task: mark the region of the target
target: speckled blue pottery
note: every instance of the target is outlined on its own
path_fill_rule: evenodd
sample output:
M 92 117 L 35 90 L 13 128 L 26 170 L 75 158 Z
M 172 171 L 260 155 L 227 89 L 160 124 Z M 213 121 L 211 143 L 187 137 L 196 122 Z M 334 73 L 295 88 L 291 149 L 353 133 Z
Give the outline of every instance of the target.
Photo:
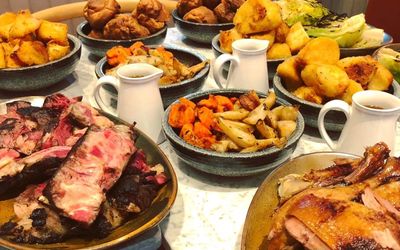
M 318 128 L 318 116 L 321 109 L 323 105 L 318 104 L 307 101 L 299 98 L 295 96 L 286 89 L 284 81 L 277 75 L 275 75 L 273 80 L 274 82 L 274 90 L 276 94 L 279 98 L 283 99 L 290 103 L 294 105 L 298 105 L 300 111 L 304 117 L 306 125 L 314 128 Z M 325 126 L 326 130 L 331 131 L 340 132 L 343 128 L 346 121 L 346 118 L 343 112 L 332 110 L 326 114 L 325 119 Z M 399 97 L 400 97 L 400 89 L 399 84 L 395 80 L 390 88 L 387 92 Z
M 208 62 L 207 65 L 191 79 L 186 80 L 176 83 L 168 85 L 160 85 L 159 89 L 162 97 L 164 108 L 166 108 L 173 102 L 183 96 L 199 91 L 203 86 L 208 75 L 210 69 L 210 65 Z M 199 53 L 194 50 L 184 48 L 176 46 L 169 45 L 167 46 L 162 46 L 172 53 L 176 58 L 185 65 L 190 66 L 200 63 L 207 60 L 203 55 Z M 104 57 L 96 64 L 95 69 L 96 74 L 98 78 L 99 78 L 105 75 L 106 70 L 110 68 L 110 66 L 107 62 L 106 58 Z M 116 95 L 116 90 L 112 87 L 108 88 L 107 86 L 107 90 L 108 90 Z M 148 46 L 151 48 L 155 48 L 158 46 Z
M 80 59 L 81 53 L 81 41 L 72 35 L 68 35 L 68 39 L 71 51 L 65 56 L 57 60 L 44 64 L 18 68 L 10 68 L 0 69 L 0 89 L 10 91 L 28 91 L 40 89 L 50 86 L 60 81 L 72 73 L 75 69 Z
M 265 149 L 261 151 L 249 153 L 241 153 L 231 152 L 223 153 L 199 148 L 189 144 L 179 137 L 178 132 L 168 124 L 168 117 L 170 112 L 171 106 L 165 111 L 162 123 L 163 129 L 167 139 L 174 149 L 181 160 L 190 166 L 201 171 L 212 174 L 222 176 L 248 176 L 263 173 L 278 166 L 289 158 L 293 152 L 304 130 L 304 120 L 300 112 L 297 121 L 297 127 L 295 131 L 290 137 L 287 143 L 283 149 L 273 147 Z M 208 98 L 208 94 L 219 95 L 223 95 L 229 97 L 237 97 L 249 91 L 248 90 L 230 89 L 214 90 L 205 91 L 189 95 L 184 97 L 196 103 L 201 99 Z M 276 102 L 280 105 L 289 105 L 289 103 L 283 100 L 278 98 Z M 265 97 L 266 94 L 258 93 L 259 97 Z
M 208 24 L 198 23 L 187 21 L 181 18 L 178 14 L 176 9 L 172 11 L 172 15 L 175 25 L 179 31 L 189 39 L 201 43 L 205 43 L 210 44 L 215 36 L 222 30 L 228 30 L 234 27 L 234 23 L 228 23 Z
M 163 43 L 167 33 L 167 25 L 159 31 L 146 37 L 126 40 L 118 40 L 100 39 L 89 37 L 88 35 L 91 31 L 91 27 L 87 21 L 84 21 L 77 26 L 76 30 L 78 38 L 79 38 L 91 54 L 93 54 L 99 57 L 103 57 L 108 50 L 113 47 L 118 45 L 126 47 L 130 46 L 134 43 L 139 41 L 144 43 L 146 45 L 157 45 Z

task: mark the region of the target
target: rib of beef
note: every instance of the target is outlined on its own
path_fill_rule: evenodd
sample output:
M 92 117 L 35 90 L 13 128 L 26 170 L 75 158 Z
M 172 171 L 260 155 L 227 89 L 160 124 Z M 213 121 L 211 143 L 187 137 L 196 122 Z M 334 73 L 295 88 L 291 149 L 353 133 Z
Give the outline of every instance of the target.
M 117 125 L 110 128 L 100 128 L 92 125 L 73 148 L 71 152 L 62 164 L 47 186 L 44 193 L 52 205 L 60 211 L 62 215 L 85 225 L 90 225 L 96 218 L 99 212 L 101 205 L 105 199 L 105 194 L 115 183 L 120 177 L 127 164 L 129 159 L 136 149 L 134 145 L 132 128 L 122 125 Z

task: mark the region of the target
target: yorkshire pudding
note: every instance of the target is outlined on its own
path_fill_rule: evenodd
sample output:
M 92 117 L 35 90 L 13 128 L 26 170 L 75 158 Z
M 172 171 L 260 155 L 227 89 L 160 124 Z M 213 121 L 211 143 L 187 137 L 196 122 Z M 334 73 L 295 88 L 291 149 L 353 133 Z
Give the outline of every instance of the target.
M 93 30 L 94 29 L 101 30 L 116 14 L 120 12 L 121 6 L 114 0 L 88 0 L 88 1 L 84 8 L 84 16 L 89 23 Z

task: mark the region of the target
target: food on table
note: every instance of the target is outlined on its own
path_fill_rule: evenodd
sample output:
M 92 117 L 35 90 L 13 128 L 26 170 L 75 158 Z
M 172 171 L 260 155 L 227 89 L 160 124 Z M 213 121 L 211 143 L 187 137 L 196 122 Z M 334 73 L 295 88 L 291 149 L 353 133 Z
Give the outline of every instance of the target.
M 284 81 L 285 87 L 297 97 L 314 103 L 321 104 L 333 99 L 341 99 L 349 103 L 353 100 L 351 98 L 354 93 L 365 90 L 379 90 L 384 91 L 388 90 L 393 81 L 393 77 L 389 70 L 388 70 L 370 56 L 363 56 L 351 57 L 340 59 L 340 50 L 336 41 L 330 38 L 320 37 L 313 39 L 302 48 L 297 55 L 289 58 L 279 65 L 277 69 L 277 73 Z
M 232 43 L 236 40 L 244 38 L 260 39 L 269 41 L 269 45 L 267 53 L 267 59 L 278 59 L 287 58 L 297 53 L 310 39 L 300 22 L 295 23 L 290 28 L 282 19 L 281 10 L 276 1 L 260 0 L 248 0 L 238 9 L 233 20 L 235 27 L 230 30 L 220 32 L 219 42 L 222 50 L 228 53 L 232 53 Z
M 120 13 L 120 6 L 116 0 L 88 0 L 88 1 L 84 9 L 84 16 L 91 26 L 92 30 L 89 34 L 90 37 L 101 39 L 125 40 L 144 37 L 148 36 L 164 28 L 170 17 L 169 13 L 163 4 L 162 4 L 157 0 L 140 0 L 132 13 Z
M 109 21 L 118 13 L 119 13 L 121 8 L 120 6 L 116 1 L 112 0 L 88 0 L 87 3 L 84 8 L 84 16 L 85 18 L 93 29 L 98 30 L 102 29 L 106 24 Z
M 272 146 L 283 148 L 290 137 L 296 129 L 297 124 L 298 108 L 293 106 L 278 106 L 276 103 L 276 95 L 272 92 L 268 93 L 267 98 L 260 98 L 255 91 L 251 91 L 238 97 L 228 97 L 220 95 L 209 95 L 207 99 L 203 99 L 195 103 L 184 98 L 180 98 L 178 103 L 173 104 L 170 109 L 168 120 L 169 125 L 177 130 L 178 134 L 188 143 L 201 148 L 208 149 L 220 152 L 239 152 L 243 153 L 259 151 Z
M 193 0 L 178 0 L 177 7 L 177 12 L 184 20 L 199 23 L 206 23 L 210 24 L 221 23 L 228 23 L 232 22 L 237 9 L 246 1 L 242 0 Z
M 333 14 L 317 0 L 280 0 L 275 2 L 281 7 L 282 11 L 282 17 L 285 22 L 290 26 L 294 25 L 295 23 L 300 22 L 304 25 L 313 25 L 323 18 L 331 14 Z
M 136 133 L 131 126 L 117 125 L 89 105 L 79 101 L 79 99 L 70 99 L 60 94 L 47 96 L 42 107 L 33 107 L 29 102 L 18 101 L 7 104 L 7 113 L 0 116 L 0 125 L 3 129 L 0 135 L 0 180 L 1 194 L 23 190 L 15 200 L 13 205 L 15 217 L 0 227 L 0 234 L 19 243 L 38 243 L 42 244 L 60 242 L 68 238 L 85 236 L 104 237 L 138 213 L 148 208 L 160 188 L 167 181 L 162 165 L 148 166 L 144 152 L 135 146 Z
M 314 37 L 328 37 L 337 40 L 340 47 L 349 48 L 364 48 L 378 46 L 383 42 L 384 37 L 384 33 L 382 29 L 370 27 L 366 24 L 364 14 L 359 14 L 348 18 L 345 14 L 338 15 L 325 8 L 322 4 L 315 0 L 280 0 L 276 2 L 282 7 L 282 17 L 287 24 L 291 26 L 297 22 L 301 22 L 309 36 Z
M 337 159 L 331 167 L 324 169 L 311 171 L 302 175 L 289 175 L 279 180 L 278 194 L 280 198 L 280 204 L 273 216 L 271 229 L 267 237 L 268 249 L 282 249 L 294 247 L 305 247 L 309 249 L 340 249 L 344 248 L 359 249 L 369 248 L 376 249 L 400 249 L 400 227 L 398 221 L 400 213 L 399 208 L 399 201 L 400 183 L 398 178 L 400 171 L 400 163 L 398 158 L 389 156 L 390 151 L 386 144 L 381 142 L 366 148 L 363 158 L 355 159 Z
M 376 56 L 379 63 L 380 63 L 388 69 L 393 74 L 396 81 L 400 83 L 400 52 L 394 50 L 390 48 L 383 48 L 378 51 L 378 52 Z
M 17 13 L 7 12 L 0 16 L 0 68 L 16 68 L 44 64 L 61 58 L 68 54 L 70 50 L 67 33 L 68 33 L 68 27 L 66 24 L 41 20 L 34 18 L 28 10 L 22 10 Z
M 200 6 L 200 7 L 193 9 L 186 13 L 183 18 L 185 19 L 183 20 L 199 23 L 215 24 L 218 21 L 216 16 L 213 11 L 203 6 Z
M 127 48 L 120 46 L 114 47 L 107 51 L 106 55 L 108 64 L 114 68 L 107 70 L 106 74 L 112 75 L 116 75 L 116 70 L 121 66 L 130 63 L 148 63 L 163 70 L 163 76 L 160 78 L 159 85 L 168 85 L 192 78 L 207 65 L 208 61 L 205 61 L 195 65 L 187 66 L 180 62 L 175 58 L 173 54 L 162 47 L 159 47 L 155 49 L 148 48 L 142 42 L 136 42 L 131 47 Z

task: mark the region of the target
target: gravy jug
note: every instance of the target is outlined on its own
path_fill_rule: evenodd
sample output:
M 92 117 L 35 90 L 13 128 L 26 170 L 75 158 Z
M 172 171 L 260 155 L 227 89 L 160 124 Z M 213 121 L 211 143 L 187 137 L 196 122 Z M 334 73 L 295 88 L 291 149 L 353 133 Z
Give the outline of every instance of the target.
M 215 61 L 213 69 L 213 75 L 217 85 L 221 88 L 230 88 L 254 90 L 265 93 L 269 90 L 268 77 L 268 73 L 266 53 L 269 43 L 267 40 L 247 39 L 241 39 L 233 42 L 232 44 L 233 54 L 222 54 Z M 223 78 L 223 64 L 228 61 L 230 61 L 230 66 L 227 79 Z
M 143 63 L 135 63 L 122 66 L 117 70 L 118 79 L 112 76 L 103 76 L 98 81 L 94 93 L 95 100 L 102 110 L 112 113 L 110 105 L 105 103 L 102 99 L 99 91 L 103 85 L 108 84 L 112 85 L 117 89 L 118 93 L 117 116 L 130 123 L 137 122 L 136 126 L 156 142 L 159 143 L 164 140 L 161 123 L 164 110 L 158 83 L 163 71 L 149 64 Z
M 324 105 L 319 114 L 318 121 L 318 126 L 321 136 L 332 150 L 360 155 L 364 152 L 365 148 L 379 142 L 385 142 L 393 152 L 396 138 L 396 122 L 400 115 L 400 99 L 395 96 L 385 92 L 372 90 L 368 90 L 355 93 L 352 97 L 352 106 L 348 105 L 345 101 L 335 100 L 329 102 Z M 324 124 L 324 115 L 331 110 L 338 110 L 344 112 L 347 118 L 344 128 L 337 143 L 334 143 L 327 133 Z

